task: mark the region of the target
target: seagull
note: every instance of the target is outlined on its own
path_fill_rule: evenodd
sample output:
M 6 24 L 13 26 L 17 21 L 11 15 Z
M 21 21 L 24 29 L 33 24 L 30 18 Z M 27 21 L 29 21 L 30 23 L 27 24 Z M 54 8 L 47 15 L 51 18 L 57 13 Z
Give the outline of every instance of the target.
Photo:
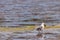
M 46 27 L 45 23 L 41 23 L 41 25 L 39 26 L 37 26 L 36 30 L 39 31 L 44 31 L 44 27 Z
M 39 38 L 42 37 L 40 38 L 44 39 L 45 35 L 43 35 L 44 31 L 44 27 L 46 27 L 45 23 L 41 23 L 41 25 L 39 26 L 37 26 L 36 31 L 37 31 L 37 35 L 35 35 Z

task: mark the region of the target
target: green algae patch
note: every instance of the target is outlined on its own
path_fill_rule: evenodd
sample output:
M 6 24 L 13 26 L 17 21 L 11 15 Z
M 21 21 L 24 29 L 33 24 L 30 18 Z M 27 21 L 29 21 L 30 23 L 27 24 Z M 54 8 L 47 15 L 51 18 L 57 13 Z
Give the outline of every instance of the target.
M 13 27 L 15 28 L 9 27 L 0 27 L 0 31 L 3 32 L 11 32 L 22 31 L 32 31 L 38 26 L 25 26 L 23 27 Z M 45 29 L 54 28 L 60 28 L 60 26 L 46 26 Z

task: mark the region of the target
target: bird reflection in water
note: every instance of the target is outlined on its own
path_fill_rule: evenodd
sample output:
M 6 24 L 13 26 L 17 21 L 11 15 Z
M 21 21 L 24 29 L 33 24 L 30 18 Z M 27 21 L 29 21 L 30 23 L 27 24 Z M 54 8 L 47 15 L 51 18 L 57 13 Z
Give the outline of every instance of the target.
M 39 32 L 36 36 L 37 38 L 37 40 L 44 40 L 44 34 Z

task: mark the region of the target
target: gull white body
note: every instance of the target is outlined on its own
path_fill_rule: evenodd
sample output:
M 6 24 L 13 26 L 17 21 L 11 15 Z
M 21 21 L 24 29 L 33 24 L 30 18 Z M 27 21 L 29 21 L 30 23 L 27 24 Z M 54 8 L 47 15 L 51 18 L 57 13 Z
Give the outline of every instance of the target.
M 42 23 L 42 25 L 41 23 L 42 31 L 44 31 L 44 25 L 46 24 Z

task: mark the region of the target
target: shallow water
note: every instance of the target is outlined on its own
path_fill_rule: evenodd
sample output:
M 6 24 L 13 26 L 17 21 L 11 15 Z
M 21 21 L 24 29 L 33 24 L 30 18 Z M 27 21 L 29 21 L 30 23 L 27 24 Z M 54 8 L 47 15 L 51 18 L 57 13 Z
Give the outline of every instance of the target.
M 45 34 L 45 35 L 44 34 L 41 34 L 42 35 L 42 37 L 38 37 L 36 35 L 26 35 L 26 37 L 24 38 L 23 37 L 16 37 L 16 38 L 12 38 L 12 40 L 51 40 L 52 38 L 53 40 L 57 40 L 58 39 L 59 40 L 60 39 L 59 37 L 60 37 L 60 36 L 58 36 L 57 34 Z M 44 38 L 43 36 L 45 36 Z M 59 38 L 59 39 L 58 39 Z
M 0 0 L 0 20 L 1 18 L 0 23 L 1 21 L 0 26 L 20 26 L 22 24 L 39 24 L 43 21 L 48 25 L 55 25 L 60 23 L 60 0 Z
M 0 35 L 0 39 L 3 40 L 60 40 L 60 33 L 56 32 L 57 30 L 58 32 L 58 29 L 56 30 L 51 29 L 54 31 L 50 32 L 47 30 L 47 31 L 43 33 L 39 33 L 35 31 L 25 32 L 1 32 Z

